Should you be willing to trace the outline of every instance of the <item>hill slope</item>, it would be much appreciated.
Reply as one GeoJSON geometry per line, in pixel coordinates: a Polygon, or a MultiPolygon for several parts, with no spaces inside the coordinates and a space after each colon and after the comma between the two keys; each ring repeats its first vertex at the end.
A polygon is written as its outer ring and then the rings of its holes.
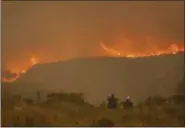
{"type": "MultiPolygon", "coordinates": [[[[168,96],[172,94],[175,89],[177,84],[182,80],[184,72],[184,54],[180,53],[175,55],[168,55],[152,57],[136,58],[132,59],[124,58],[99,58],[79,59],[62,62],[51,63],[45,64],[38,64],[33,67],[26,73],[19,78],[15,83],[20,83],[19,92],[30,92],[32,93],[38,90],[49,91],[81,92],[85,94],[87,100],[93,103],[100,103],[102,100],[106,100],[107,96],[111,93],[115,93],[119,98],[124,99],[129,94],[135,103],[143,100],[149,96],[158,95],[164,96],[168,96]],[[21,86],[21,81],[36,83],[37,85],[33,84],[28,87],[27,83],[21,86]]],[[[14,92],[18,86],[14,86],[14,92]]]]}

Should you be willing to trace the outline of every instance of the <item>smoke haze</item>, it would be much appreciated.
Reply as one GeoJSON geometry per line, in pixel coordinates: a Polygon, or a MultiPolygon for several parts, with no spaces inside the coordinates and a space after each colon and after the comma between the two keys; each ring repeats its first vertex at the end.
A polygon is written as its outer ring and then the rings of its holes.
{"type": "Polygon", "coordinates": [[[110,47],[113,47],[123,51],[130,49],[134,51],[140,50],[141,51],[146,50],[150,44],[153,47],[166,47],[174,42],[178,45],[183,45],[184,37],[184,2],[180,1],[171,1],[161,2],[153,1],[149,2],[123,1],[116,2],[112,1],[101,2],[95,1],[68,1],[70,2],[62,1],[32,1],[34,2],[29,1],[21,2],[23,1],[9,2],[2,2],[2,69],[13,68],[25,68],[30,64],[28,64],[30,56],[36,56],[40,62],[48,62],[58,60],[64,60],[72,58],[94,56],[104,55],[105,53],[99,45],[102,40],[110,47]]]}

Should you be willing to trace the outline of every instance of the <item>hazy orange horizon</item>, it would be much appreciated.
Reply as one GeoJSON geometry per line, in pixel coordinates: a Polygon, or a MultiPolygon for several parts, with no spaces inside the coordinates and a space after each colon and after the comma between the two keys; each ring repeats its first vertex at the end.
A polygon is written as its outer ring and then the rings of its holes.
{"type": "Polygon", "coordinates": [[[12,1],[2,1],[2,7],[2,70],[9,70],[16,73],[20,72],[24,72],[36,63],[44,63],[83,57],[104,56],[129,56],[127,57],[142,56],[166,53],[184,50],[184,1],[159,1],[161,2],[147,1],[80,1],[54,1],[56,2],[48,1],[23,1],[14,2],[12,1]],[[175,45],[172,49],[169,47],[175,45]]]}

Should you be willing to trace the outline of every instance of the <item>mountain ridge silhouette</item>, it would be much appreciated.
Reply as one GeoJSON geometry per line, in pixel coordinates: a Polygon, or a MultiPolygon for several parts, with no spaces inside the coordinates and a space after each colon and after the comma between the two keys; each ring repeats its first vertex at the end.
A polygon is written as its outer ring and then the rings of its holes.
{"type": "MultiPolygon", "coordinates": [[[[37,92],[35,91],[52,92],[60,91],[67,92],[78,92],[83,93],[88,101],[95,104],[99,103],[106,99],[109,94],[113,93],[121,99],[123,99],[128,95],[132,98],[134,102],[139,102],[143,100],[149,96],[157,95],[164,96],[168,96],[173,94],[175,90],[177,84],[180,83],[183,78],[184,70],[184,53],[179,53],[175,55],[168,55],[147,57],[135,58],[121,58],[105,57],[83,58],[51,63],[43,64],[38,64],[34,66],[18,79],[14,82],[19,84],[23,81],[25,81],[24,86],[19,87],[19,92],[27,92],[24,90],[28,90],[32,93],[37,92]],[[25,83],[34,83],[33,85],[29,84],[32,87],[27,87],[25,83]]],[[[18,87],[14,87],[15,91],[18,87]]]]}

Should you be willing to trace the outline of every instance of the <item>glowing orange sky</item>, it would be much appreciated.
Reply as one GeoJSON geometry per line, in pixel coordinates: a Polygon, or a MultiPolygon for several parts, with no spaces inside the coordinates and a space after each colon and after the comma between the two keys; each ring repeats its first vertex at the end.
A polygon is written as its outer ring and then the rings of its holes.
{"type": "MultiPolygon", "coordinates": [[[[184,48],[183,46],[179,46],[176,44],[175,43],[170,45],[165,49],[156,49],[156,46],[155,49],[147,49],[146,52],[132,52],[127,49],[128,50],[120,51],[116,50],[112,48],[108,47],[103,43],[105,42],[100,41],[100,47],[101,47],[103,52],[108,54],[104,55],[99,55],[101,56],[105,56],[122,57],[134,58],[138,57],[153,56],[167,54],[175,54],[179,52],[184,52],[184,48]]],[[[25,63],[24,67],[13,64],[9,67],[7,69],[11,71],[13,73],[17,73],[17,76],[11,79],[2,78],[3,81],[6,82],[11,82],[17,79],[20,75],[20,74],[24,73],[30,68],[36,64],[41,63],[52,62],[51,60],[47,61],[44,61],[44,58],[43,61],[39,61],[39,59],[34,56],[31,56],[30,60],[26,63],[25,63]]],[[[59,61],[62,59],[55,59],[52,61],[59,61]]]]}
{"type": "MultiPolygon", "coordinates": [[[[142,51],[133,51],[133,50],[126,47],[123,50],[114,48],[114,47],[109,46],[109,47],[102,41],[100,41],[99,46],[101,50],[100,49],[99,53],[97,49],[97,55],[93,55],[96,56],[105,56],[122,57],[126,57],[131,58],[138,57],[151,56],[165,54],[176,54],[176,53],[184,51],[184,46],[182,45],[180,46],[176,44],[179,44],[175,42],[169,45],[165,48],[159,48],[155,47],[155,43],[154,46],[148,46],[148,50],[147,48],[144,52],[142,51]]],[[[10,63],[10,67],[6,67],[13,72],[18,73],[25,73],[27,69],[31,68],[34,65],[38,63],[46,63],[60,61],[68,60],[76,57],[62,58],[64,59],[57,58],[53,58],[49,60],[49,58],[47,61],[47,58],[39,58],[39,56],[35,55],[35,56],[33,55],[29,58],[24,60],[28,60],[30,61],[25,61],[25,63],[21,63],[24,65],[18,65],[21,62],[17,61],[15,62],[15,63],[10,63]],[[17,66],[16,63],[16,62],[17,62],[17,66]]],[[[134,46],[131,47],[134,48],[134,46]]],[[[129,46],[128,44],[127,46],[129,46]]]]}
{"type": "Polygon", "coordinates": [[[72,59],[73,58],[97,56],[116,56],[117,52],[119,52],[120,56],[131,56],[140,54],[144,55],[159,52],[169,52],[169,46],[176,44],[180,49],[184,49],[184,2],[177,1],[155,2],[135,2],[122,1],[100,2],[96,1],[90,2],[79,2],[81,1],[73,2],[62,1],[54,2],[32,2],[28,1],[22,2],[14,2],[2,1],[2,70],[10,69],[13,72],[20,72],[29,68],[35,63],[41,63],[72,59]]]}

